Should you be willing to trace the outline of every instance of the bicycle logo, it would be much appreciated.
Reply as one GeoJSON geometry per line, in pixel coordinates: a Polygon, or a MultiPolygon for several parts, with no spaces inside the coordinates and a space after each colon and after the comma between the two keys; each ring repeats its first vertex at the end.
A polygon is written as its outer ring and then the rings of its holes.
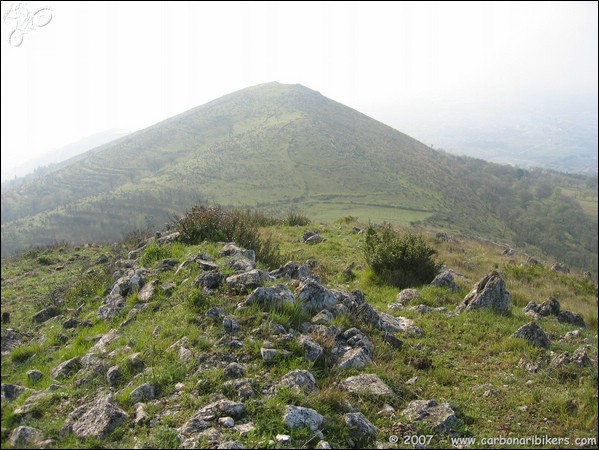
{"type": "Polygon", "coordinates": [[[30,11],[25,3],[18,3],[12,4],[8,11],[4,14],[3,20],[12,22],[13,28],[9,36],[9,44],[14,47],[18,47],[23,43],[24,35],[49,24],[52,19],[52,12],[50,8],[41,8],[34,11],[30,11]]]}

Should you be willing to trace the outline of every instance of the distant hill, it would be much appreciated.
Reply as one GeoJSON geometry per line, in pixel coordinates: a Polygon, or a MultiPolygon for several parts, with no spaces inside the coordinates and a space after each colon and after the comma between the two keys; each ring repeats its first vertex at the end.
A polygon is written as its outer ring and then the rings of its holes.
{"type": "Polygon", "coordinates": [[[62,167],[68,164],[68,160],[90,150],[116,140],[130,133],[129,131],[120,129],[109,129],[89,136],[72,143],[45,153],[40,156],[18,166],[13,168],[4,167],[2,173],[2,189],[4,190],[52,171],[62,167]]]}
{"type": "Polygon", "coordinates": [[[329,220],[346,214],[376,221],[415,222],[443,228],[454,228],[496,239],[532,245],[577,266],[597,267],[597,179],[537,171],[527,171],[436,151],[408,136],[301,85],[269,83],[238,91],[129,135],[84,155],[76,162],[2,194],[2,254],[56,240],[83,241],[88,240],[111,241],[134,229],[156,226],[200,200],[281,212],[293,205],[303,208],[316,220],[329,220]]]}

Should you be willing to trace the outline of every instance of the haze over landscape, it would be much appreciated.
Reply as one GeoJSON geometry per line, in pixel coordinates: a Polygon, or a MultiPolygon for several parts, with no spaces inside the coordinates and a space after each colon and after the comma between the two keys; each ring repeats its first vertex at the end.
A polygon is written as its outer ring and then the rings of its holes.
{"type": "MultiPolygon", "coordinates": [[[[12,47],[7,40],[15,21],[2,21],[2,180],[15,177],[14,168],[47,152],[108,129],[137,130],[238,89],[270,81],[300,83],[406,133],[428,145],[504,163],[545,166],[596,174],[597,122],[597,2],[497,3],[316,3],[205,3],[188,4],[154,3],[82,4],[31,2],[27,8],[50,7],[53,21],[26,34],[20,47],[12,47]],[[562,158],[570,158],[571,165],[554,164],[562,158]]],[[[2,2],[4,18],[13,3],[2,2]]]]}
{"type": "Polygon", "coordinates": [[[597,2],[50,2],[2,3],[1,372],[1,447],[10,448],[597,448],[599,197],[597,169],[597,2]]]}

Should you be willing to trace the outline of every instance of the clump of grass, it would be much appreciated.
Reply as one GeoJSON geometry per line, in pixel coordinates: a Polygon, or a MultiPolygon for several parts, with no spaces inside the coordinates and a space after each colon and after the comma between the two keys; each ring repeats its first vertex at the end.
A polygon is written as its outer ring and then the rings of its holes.
{"type": "Polygon", "coordinates": [[[268,266],[274,267],[281,264],[284,260],[278,245],[271,236],[262,237],[258,228],[278,223],[278,220],[258,212],[235,210],[227,210],[219,206],[213,207],[195,206],[187,214],[176,222],[176,228],[181,234],[180,239],[186,243],[197,244],[204,241],[219,242],[234,242],[244,248],[254,250],[258,259],[268,266]]]}
{"type": "Polygon", "coordinates": [[[370,224],[366,231],[364,251],[366,261],[378,278],[385,283],[401,288],[405,288],[430,283],[440,269],[440,265],[433,260],[436,250],[429,246],[421,235],[409,233],[402,237],[389,226],[385,226],[382,230],[378,230],[370,224]]]}
{"type": "Polygon", "coordinates": [[[311,219],[298,208],[290,208],[284,221],[285,224],[291,226],[305,226],[311,224],[311,219]]]}

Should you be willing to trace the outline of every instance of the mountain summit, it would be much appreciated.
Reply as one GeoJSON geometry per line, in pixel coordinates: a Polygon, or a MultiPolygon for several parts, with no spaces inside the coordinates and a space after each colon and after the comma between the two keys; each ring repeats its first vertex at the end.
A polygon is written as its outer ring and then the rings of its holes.
{"type": "MultiPolygon", "coordinates": [[[[280,211],[296,205],[304,208],[312,218],[328,220],[347,215],[400,222],[423,221],[508,239],[521,234],[528,205],[519,203],[518,193],[536,202],[536,184],[542,180],[552,194],[566,175],[547,176],[439,152],[390,127],[301,85],[288,85],[274,82],[243,89],[190,110],[90,152],[67,167],[2,194],[2,255],[35,244],[43,244],[56,240],[113,240],[132,230],[158,224],[200,201],[280,211]]],[[[559,242],[555,245],[570,245],[573,254],[581,256],[580,265],[592,263],[593,242],[581,251],[577,246],[580,239],[573,230],[574,242],[559,242]]],[[[585,213],[576,201],[568,201],[563,212],[568,217],[579,215],[575,227],[597,219],[585,213]]],[[[571,177],[568,181],[576,189],[583,183],[571,177]]],[[[526,236],[525,242],[540,245],[526,236]]],[[[594,249],[596,266],[597,243],[595,237],[594,249]]],[[[538,199],[542,208],[547,197],[538,199]]],[[[535,210],[535,217],[544,212],[535,210]]]]}

